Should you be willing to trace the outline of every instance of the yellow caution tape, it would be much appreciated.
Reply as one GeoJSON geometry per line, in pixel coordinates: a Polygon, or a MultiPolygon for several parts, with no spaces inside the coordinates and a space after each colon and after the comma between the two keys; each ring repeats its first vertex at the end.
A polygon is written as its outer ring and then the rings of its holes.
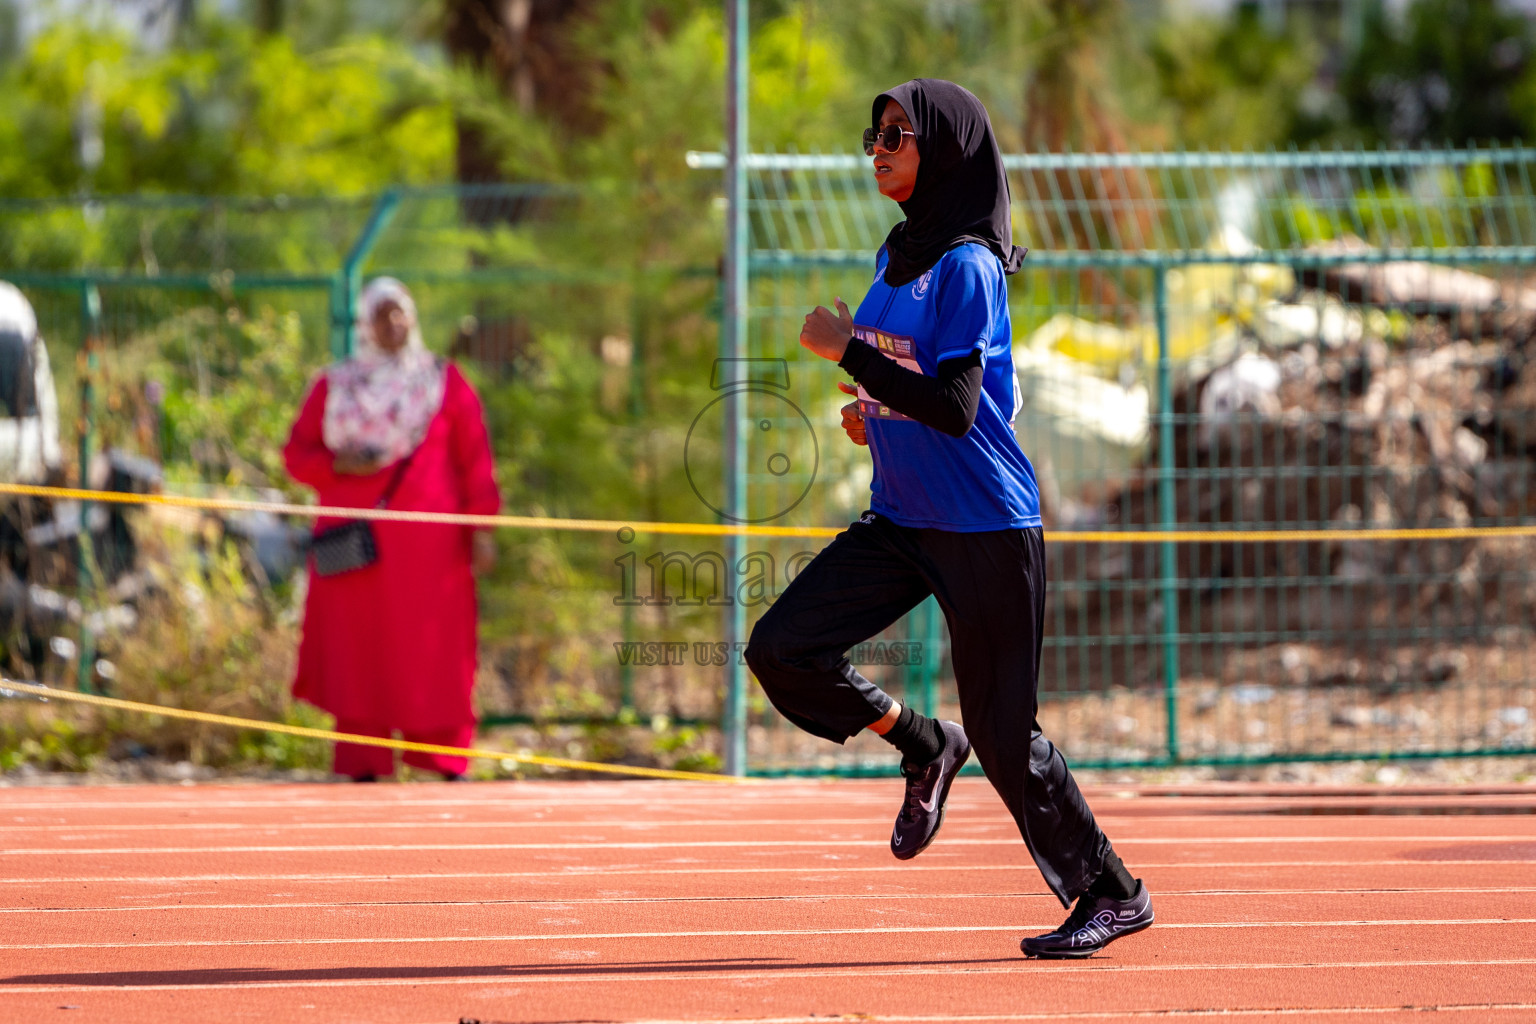
{"type": "Polygon", "coordinates": [[[515,762],[530,765],[659,779],[738,783],[751,780],[719,774],[601,763],[493,750],[453,747],[289,725],[145,703],[0,679],[0,689],[51,700],[59,700],[295,736],[439,755],[515,762]]]}
{"type": "Polygon", "coordinates": [[[7,483],[0,483],[0,493],[119,504],[154,505],[216,511],[259,511],[311,518],[328,517],[490,528],[545,529],[612,533],[627,528],[637,533],[712,536],[743,535],[777,537],[833,537],[842,531],[838,528],[786,527],[693,523],[643,522],[504,515],[481,515],[293,504],[159,494],[137,494],[7,483]]]}
{"type": "Polygon", "coordinates": [[[1498,537],[1536,537],[1536,524],[1530,525],[1490,527],[1360,528],[1261,530],[1078,531],[1046,531],[1044,537],[1047,542],[1064,543],[1124,543],[1143,544],[1164,542],[1181,543],[1285,543],[1339,541],[1417,541],[1478,539],[1498,537]]]}
{"type": "MultiPolygon", "coordinates": [[[[128,505],[152,505],[226,512],[253,511],[312,518],[327,517],[474,527],[604,532],[626,529],[647,534],[805,538],[831,538],[844,531],[842,527],[796,527],[763,525],[659,522],[426,512],[209,498],[167,494],[138,494],[0,482],[0,493],[128,505]]],[[[1536,536],[1536,524],[1512,526],[1296,529],[1274,530],[1152,530],[1044,531],[1044,540],[1051,543],[1132,544],[1170,543],[1284,543],[1338,541],[1433,541],[1536,536]]]]}

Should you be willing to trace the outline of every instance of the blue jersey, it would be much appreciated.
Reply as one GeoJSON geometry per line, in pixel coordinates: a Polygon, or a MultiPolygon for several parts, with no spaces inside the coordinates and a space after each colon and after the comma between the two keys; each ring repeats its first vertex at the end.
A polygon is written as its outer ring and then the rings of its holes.
{"type": "Polygon", "coordinates": [[[859,391],[869,448],[874,462],[870,509],[903,526],[969,532],[1040,526],[1039,495],[1033,468],[1019,446],[1012,427],[1019,397],[1011,355],[1011,325],[1002,263],[984,245],[969,243],[950,250],[928,271],[913,282],[894,288],[885,283],[886,252],[881,249],[875,281],[855,314],[854,334],[909,368],[932,377],[940,361],[980,351],[983,362],[983,383],[975,423],[963,438],[955,438],[900,414],[859,391]]]}

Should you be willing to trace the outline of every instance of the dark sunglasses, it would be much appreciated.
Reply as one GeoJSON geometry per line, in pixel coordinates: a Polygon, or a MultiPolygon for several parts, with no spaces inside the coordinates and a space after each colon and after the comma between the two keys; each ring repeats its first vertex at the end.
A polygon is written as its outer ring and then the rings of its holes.
{"type": "Polygon", "coordinates": [[[863,148],[866,155],[873,155],[877,141],[887,152],[896,153],[900,148],[906,135],[915,138],[915,132],[902,129],[899,125],[890,124],[878,129],[873,127],[864,129],[862,138],[863,148]]]}

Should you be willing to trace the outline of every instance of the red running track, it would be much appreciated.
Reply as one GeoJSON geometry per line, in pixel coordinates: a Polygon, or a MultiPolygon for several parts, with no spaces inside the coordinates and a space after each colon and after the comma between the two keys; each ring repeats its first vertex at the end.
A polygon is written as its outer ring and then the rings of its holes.
{"type": "Polygon", "coordinates": [[[776,782],[740,787],[648,782],[9,789],[0,810],[0,1022],[438,1022],[887,1021],[925,1022],[1422,1021],[1427,1010],[1470,1024],[1536,1022],[1536,787],[1381,792],[1227,786],[1098,789],[1088,796],[1124,859],[1152,890],[1159,923],[1087,962],[1024,961],[1017,940],[1063,918],[986,782],[968,778],[955,787],[941,838],[914,863],[896,863],[885,845],[900,793],[896,779],[879,782],[776,782]]]}

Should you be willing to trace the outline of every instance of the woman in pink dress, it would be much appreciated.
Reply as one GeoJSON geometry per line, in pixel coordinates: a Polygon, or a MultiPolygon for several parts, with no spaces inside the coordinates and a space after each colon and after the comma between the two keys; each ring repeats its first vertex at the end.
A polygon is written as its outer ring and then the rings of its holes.
{"type": "MultiPolygon", "coordinates": [[[[477,662],[477,606],[474,577],[494,560],[494,541],[488,532],[457,526],[374,522],[377,558],[371,565],[324,577],[311,570],[294,695],[333,714],[339,731],[448,745],[465,746],[472,742],[476,720],[471,697],[477,662]]],[[[458,369],[435,358],[423,345],[412,298],[400,282],[382,277],[371,282],[361,297],[357,354],[322,373],[309,393],[283,453],[291,477],[315,489],[322,505],[373,508],[387,493],[390,510],[494,514],[501,506],[480,400],[458,369]]],[[[392,750],[338,742],[333,770],[360,782],[394,773],[392,750]]],[[[465,758],[405,753],[404,762],[457,779],[468,766],[465,758]]],[[[316,534],[346,521],[321,518],[316,534]]]]}

